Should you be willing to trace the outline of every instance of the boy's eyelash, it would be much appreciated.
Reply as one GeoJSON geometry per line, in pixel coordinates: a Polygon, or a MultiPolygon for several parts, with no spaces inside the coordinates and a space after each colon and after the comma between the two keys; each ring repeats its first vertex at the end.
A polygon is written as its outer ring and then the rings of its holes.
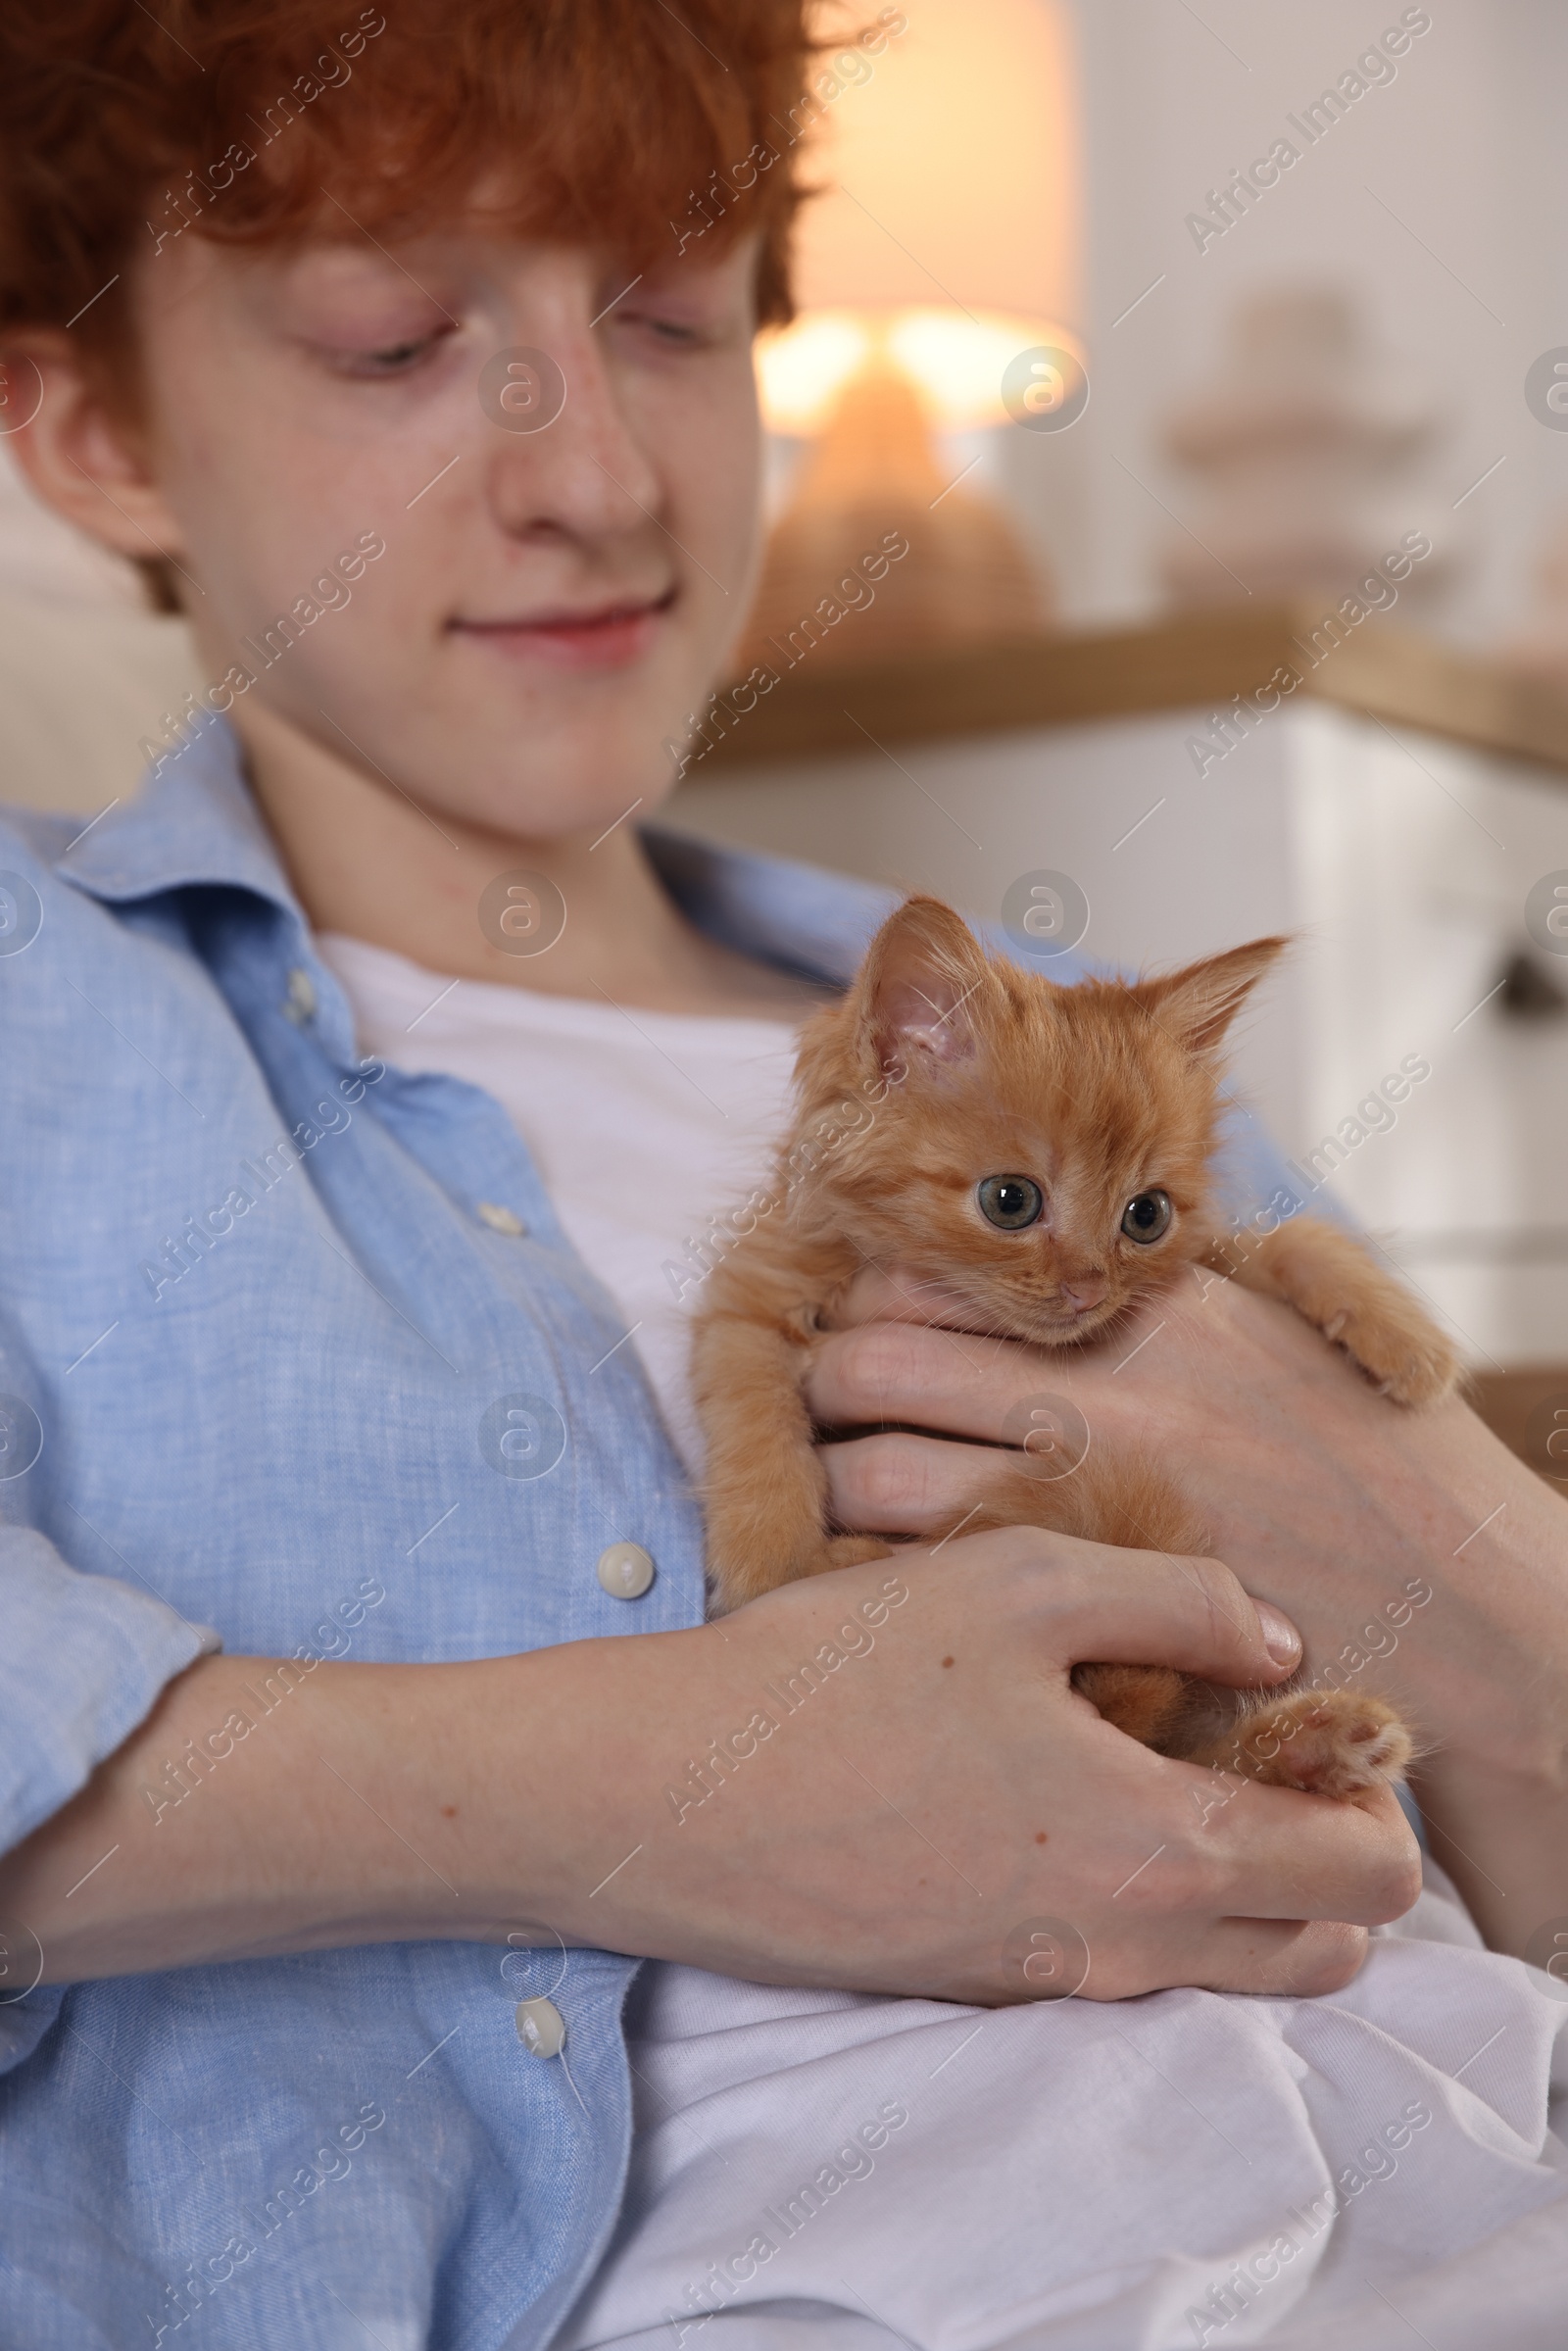
{"type": "Polygon", "coordinates": [[[438,328],[425,335],[409,338],[394,345],[371,351],[350,349],[335,351],[330,356],[344,372],[371,375],[404,372],[409,365],[427,354],[443,337],[446,330],[438,328]]]}
{"type": "Polygon", "coordinates": [[[626,314],[628,322],[645,325],[662,338],[684,347],[697,347],[708,339],[708,330],[696,325],[662,318],[649,313],[633,312],[626,314]]]}
{"type": "MultiPolygon", "coordinates": [[[[426,334],[376,350],[334,350],[329,355],[340,371],[372,379],[394,376],[408,371],[444,339],[447,329],[439,327],[426,334]]],[[[711,339],[710,331],[702,326],[665,318],[648,313],[634,312],[621,314],[626,323],[642,325],[674,348],[700,349],[711,339]]]]}

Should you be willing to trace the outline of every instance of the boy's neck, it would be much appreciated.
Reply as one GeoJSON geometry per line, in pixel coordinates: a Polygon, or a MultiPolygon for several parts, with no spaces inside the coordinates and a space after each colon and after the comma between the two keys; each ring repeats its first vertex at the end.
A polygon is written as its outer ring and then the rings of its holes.
{"type": "Polygon", "coordinates": [[[343,933],[401,954],[434,973],[655,1010],[790,1018],[823,1001],[822,991],[713,942],[687,920],[662,886],[630,822],[544,841],[483,828],[420,807],[391,782],[368,776],[270,712],[246,710],[242,725],[248,777],[312,928],[343,933]],[[481,903],[499,876],[519,872],[541,875],[560,895],[544,907],[564,904],[565,923],[545,953],[511,953],[498,937],[528,935],[526,913],[496,928],[506,894],[482,926],[481,903]]]}

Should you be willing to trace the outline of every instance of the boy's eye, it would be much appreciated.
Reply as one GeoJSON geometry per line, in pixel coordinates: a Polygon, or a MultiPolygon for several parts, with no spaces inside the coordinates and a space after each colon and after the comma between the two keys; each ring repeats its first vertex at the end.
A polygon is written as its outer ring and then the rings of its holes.
{"type": "Polygon", "coordinates": [[[656,340],[677,349],[699,349],[712,339],[712,329],[642,310],[631,310],[622,315],[627,325],[644,329],[656,340]]]}
{"type": "Polygon", "coordinates": [[[406,373],[432,350],[448,330],[444,328],[377,350],[339,350],[329,355],[340,371],[364,377],[382,377],[406,373]]]}
{"type": "Polygon", "coordinates": [[[1173,1214],[1172,1206],[1168,1197],[1162,1190],[1152,1190],[1135,1197],[1126,1206],[1121,1220],[1120,1231],[1134,1242],[1147,1245],[1160,1239],[1170,1226],[1173,1214]]]}
{"type": "Polygon", "coordinates": [[[1015,1175],[995,1175],[982,1180],[977,1189],[977,1199],[983,1214],[994,1225],[1004,1230],[1019,1230],[1033,1224],[1041,1215],[1044,1203],[1042,1189],[1030,1179],[1015,1175]]]}

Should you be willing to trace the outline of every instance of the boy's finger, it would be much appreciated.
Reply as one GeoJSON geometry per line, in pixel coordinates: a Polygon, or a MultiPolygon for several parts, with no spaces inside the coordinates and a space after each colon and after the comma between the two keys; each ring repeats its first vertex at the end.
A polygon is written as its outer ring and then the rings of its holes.
{"type": "Polygon", "coordinates": [[[1218,1908],[1255,1918],[1327,1918],[1367,1926],[1387,1923],[1405,1914],[1419,1895],[1422,1881],[1420,1850],[1392,1787],[1381,1787],[1347,1802],[1244,1781],[1234,1801],[1209,1815],[1201,1834],[1210,1840],[1218,1869],[1218,1908]]]}
{"type": "Polygon", "coordinates": [[[964,1445],[902,1434],[890,1433],[820,1446],[818,1456],[826,1470],[831,1510],[836,1524],[868,1533],[929,1536],[937,1540],[951,1531],[996,1489],[998,1478],[1021,1458],[993,1446],[964,1445]]]}

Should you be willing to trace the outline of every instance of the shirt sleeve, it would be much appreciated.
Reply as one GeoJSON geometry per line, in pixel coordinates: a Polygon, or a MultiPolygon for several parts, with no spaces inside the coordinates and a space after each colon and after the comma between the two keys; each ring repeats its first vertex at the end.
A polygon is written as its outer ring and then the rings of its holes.
{"type": "Polygon", "coordinates": [[[150,1712],[165,1686],[198,1657],[220,1647],[219,1636],[123,1581],[74,1570],[44,1536],[31,1527],[0,1524],[0,1850],[9,1850],[65,1804],[150,1712]]]}
{"type": "MultiPolygon", "coordinates": [[[[166,1684],[199,1656],[220,1648],[220,1636],[123,1581],[80,1572],[71,1567],[43,1533],[25,1524],[2,1523],[0,1532],[0,1850],[9,1850],[64,1805],[149,1713],[166,1684]]],[[[30,1988],[42,1951],[23,1920],[0,1919],[0,2077],[26,2061],[53,2025],[67,1987],[30,1988]]],[[[20,1469],[40,1428],[30,1405],[13,1392],[0,1395],[0,1514],[14,1518],[28,1506],[31,1467],[20,1469]]],[[[0,1377],[14,1376],[14,1363],[0,1347],[0,1377]]]]}
{"type": "Polygon", "coordinates": [[[72,1524],[49,1429],[56,1417],[47,1387],[11,1316],[0,1309],[0,1852],[7,1852],[70,1800],[152,1709],[165,1686],[198,1657],[222,1646],[217,1631],[190,1621],[131,1581],[75,1570],[49,1535],[72,1524]]]}
{"type": "Polygon", "coordinates": [[[1216,1162],[1218,1200],[1222,1218],[1234,1227],[1252,1223],[1265,1235],[1295,1215],[1308,1211],[1353,1230],[1353,1222],[1323,1186],[1299,1165],[1287,1160],[1255,1114],[1233,1097],[1228,1102],[1221,1121],[1219,1153],[1216,1162]]]}

